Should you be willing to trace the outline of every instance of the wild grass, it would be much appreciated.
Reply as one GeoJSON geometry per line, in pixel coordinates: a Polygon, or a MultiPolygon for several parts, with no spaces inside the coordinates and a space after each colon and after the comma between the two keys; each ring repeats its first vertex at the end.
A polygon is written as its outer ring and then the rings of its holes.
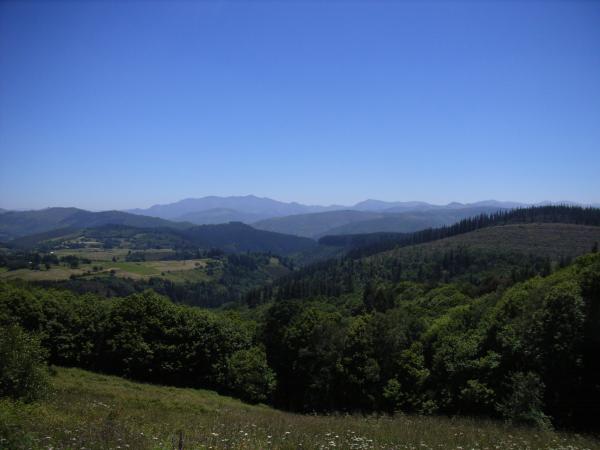
{"type": "Polygon", "coordinates": [[[182,447],[186,449],[465,449],[600,449],[600,441],[593,437],[509,426],[503,423],[479,419],[407,416],[385,417],[350,415],[322,416],[285,413],[265,406],[252,406],[209,391],[175,388],[142,384],[80,370],[59,368],[52,380],[53,392],[48,399],[33,405],[23,405],[5,401],[0,402],[0,448],[71,449],[169,449],[182,447]]]}
{"type": "Polygon", "coordinates": [[[122,248],[116,248],[110,249],[87,247],[86,248],[64,249],[55,250],[54,253],[60,257],[69,255],[73,255],[82,258],[86,258],[96,262],[105,262],[112,261],[113,257],[120,259],[124,259],[128,253],[130,249],[122,248]]]}

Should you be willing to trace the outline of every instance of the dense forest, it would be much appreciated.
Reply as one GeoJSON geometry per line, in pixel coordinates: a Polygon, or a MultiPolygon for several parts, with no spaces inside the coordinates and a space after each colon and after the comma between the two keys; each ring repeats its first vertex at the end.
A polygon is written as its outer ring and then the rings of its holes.
{"type": "Polygon", "coordinates": [[[288,300],[273,302],[251,318],[238,312],[211,312],[172,303],[149,291],[122,298],[108,299],[10,283],[0,284],[0,322],[5,326],[17,324],[39,336],[52,364],[81,367],[158,383],[211,388],[252,401],[268,401],[281,408],[302,411],[399,411],[425,413],[480,414],[545,426],[594,426],[600,410],[599,365],[596,357],[600,336],[597,325],[600,315],[600,254],[590,254],[546,277],[534,277],[504,290],[473,297],[459,284],[450,283],[434,287],[425,283],[403,282],[385,287],[369,287],[359,296],[324,297],[308,301],[288,300]]]}
{"type": "MultiPolygon", "coordinates": [[[[482,215],[463,220],[454,225],[407,234],[379,233],[363,235],[334,236],[322,238],[319,243],[347,248],[345,255],[306,266],[266,287],[248,292],[247,303],[253,306],[274,296],[278,298],[309,298],[321,295],[338,295],[360,291],[369,282],[398,282],[402,280],[435,283],[454,281],[463,281],[468,283],[481,294],[537,275],[546,275],[556,266],[563,266],[568,263],[574,254],[571,242],[566,241],[564,253],[542,251],[548,242],[526,242],[524,247],[531,247],[527,253],[503,247],[501,240],[492,248],[462,245],[430,251],[419,245],[498,226],[533,223],[590,225],[594,227],[600,225],[600,209],[565,206],[543,206],[482,215]],[[410,251],[397,255],[392,251],[409,247],[410,251]]],[[[598,243],[594,240],[582,253],[591,251],[598,243]]]]}

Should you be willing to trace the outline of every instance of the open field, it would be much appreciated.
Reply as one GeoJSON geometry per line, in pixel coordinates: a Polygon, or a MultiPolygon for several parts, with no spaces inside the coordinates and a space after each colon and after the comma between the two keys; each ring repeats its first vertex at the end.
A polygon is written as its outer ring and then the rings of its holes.
{"type": "MultiPolygon", "coordinates": [[[[86,258],[95,261],[110,261],[114,258],[123,260],[130,251],[130,249],[124,248],[117,248],[109,249],[86,247],[87,248],[75,249],[61,249],[54,252],[58,257],[72,255],[82,258],[86,258]]],[[[170,249],[151,249],[147,250],[133,250],[137,253],[143,253],[147,261],[148,260],[158,259],[161,257],[167,256],[174,253],[174,251],[170,249]]]]}
{"type": "Polygon", "coordinates": [[[169,279],[176,277],[186,271],[189,281],[202,281],[210,278],[204,270],[208,265],[208,259],[194,259],[192,260],[156,261],[134,262],[111,262],[106,265],[107,270],[114,270],[116,275],[135,279],[138,278],[161,277],[169,279]]]}
{"type": "Polygon", "coordinates": [[[64,265],[53,266],[48,270],[44,269],[40,270],[20,269],[0,272],[0,279],[10,280],[11,279],[21,279],[29,281],[65,280],[69,279],[71,275],[81,275],[85,273],[87,266],[91,271],[92,265],[82,265],[77,269],[72,269],[64,265]]]}
{"type": "Polygon", "coordinates": [[[74,269],[64,265],[52,266],[49,270],[44,269],[38,270],[22,269],[0,272],[0,279],[22,279],[32,281],[55,280],[64,280],[69,279],[71,275],[82,276],[88,273],[94,276],[107,275],[114,271],[114,276],[136,279],[141,279],[153,277],[159,277],[169,279],[173,281],[206,281],[212,277],[205,272],[210,259],[195,259],[191,260],[179,260],[132,262],[118,261],[117,262],[97,260],[89,264],[81,264],[78,268],[74,269]]]}
{"type": "Polygon", "coordinates": [[[0,448],[69,449],[168,449],[177,448],[181,434],[184,449],[296,449],[300,448],[345,449],[599,449],[600,442],[593,437],[514,427],[487,420],[408,416],[384,417],[300,415],[282,412],[263,406],[253,406],[207,391],[156,386],[131,382],[120,378],[96,374],[76,369],[59,368],[52,378],[53,391],[47,400],[30,406],[18,405],[5,400],[0,405],[0,448]]]}

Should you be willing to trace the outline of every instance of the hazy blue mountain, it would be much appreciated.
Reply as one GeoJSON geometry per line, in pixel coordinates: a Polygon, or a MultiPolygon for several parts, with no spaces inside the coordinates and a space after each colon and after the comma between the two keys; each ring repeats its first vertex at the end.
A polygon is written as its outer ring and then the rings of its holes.
{"type": "Polygon", "coordinates": [[[467,207],[495,207],[505,209],[511,209],[530,206],[529,204],[520,202],[508,201],[486,200],[471,203],[464,205],[467,207]]]}
{"type": "Polygon", "coordinates": [[[415,211],[442,210],[487,207],[493,207],[505,209],[510,209],[529,205],[523,203],[508,201],[485,200],[472,203],[467,203],[453,202],[443,205],[438,205],[420,201],[389,202],[371,199],[357,203],[352,209],[364,211],[374,211],[392,213],[415,211]]]}
{"type": "Polygon", "coordinates": [[[208,224],[216,224],[234,222],[252,223],[260,220],[266,218],[264,215],[257,213],[253,213],[243,212],[225,208],[217,208],[207,210],[192,212],[184,214],[175,219],[179,221],[190,222],[197,225],[208,224]]]}
{"type": "Polygon", "coordinates": [[[256,228],[264,230],[309,237],[318,237],[327,233],[333,228],[339,227],[356,222],[365,221],[385,217],[381,213],[365,211],[351,210],[334,211],[296,215],[266,219],[252,224],[256,228]]]}
{"type": "Polygon", "coordinates": [[[435,206],[428,203],[419,201],[410,201],[402,202],[398,201],[392,202],[384,201],[373,199],[369,199],[356,204],[351,208],[361,211],[383,211],[392,209],[405,210],[418,210],[429,209],[435,206]]]}
{"type": "MultiPolygon", "coordinates": [[[[232,221],[240,221],[246,223],[255,223],[260,222],[259,226],[268,227],[272,226],[261,222],[273,218],[302,215],[316,213],[346,210],[381,213],[401,213],[415,211],[444,210],[478,208],[489,207],[507,209],[529,206],[525,203],[509,201],[485,200],[472,203],[464,203],[454,202],[443,205],[437,205],[421,201],[383,201],[375,199],[369,199],[349,206],[333,205],[328,206],[316,205],[307,205],[295,202],[288,203],[252,195],[227,197],[211,196],[199,198],[190,198],[168,204],[155,205],[146,209],[133,209],[128,212],[167,219],[188,221],[198,224],[225,223],[232,221]]],[[[320,231],[311,229],[303,229],[292,229],[296,233],[306,235],[320,231]]],[[[340,223],[331,226],[340,226],[344,224],[340,223]]],[[[557,202],[563,204],[569,204],[569,202],[557,202]]],[[[348,223],[356,221],[352,218],[348,223]]]]}
{"type": "Polygon", "coordinates": [[[5,241],[19,237],[65,228],[88,228],[106,224],[125,225],[137,227],[164,227],[183,228],[191,226],[190,224],[171,222],[160,218],[137,215],[119,211],[92,212],[75,208],[67,208],[57,207],[40,210],[24,211],[10,211],[0,214],[0,240],[5,241]]]}
{"type": "Polygon", "coordinates": [[[476,208],[485,208],[487,207],[501,209],[510,209],[529,206],[528,204],[516,202],[508,201],[485,200],[472,203],[468,203],[452,202],[445,205],[437,205],[421,202],[399,202],[394,206],[384,209],[383,212],[392,213],[397,213],[414,211],[447,210],[469,209],[476,208]]]}
{"type": "Polygon", "coordinates": [[[192,199],[192,198],[179,201],[174,203],[162,205],[155,205],[146,209],[135,209],[127,211],[136,214],[141,214],[168,219],[175,219],[191,213],[202,211],[218,209],[227,209],[247,214],[254,214],[262,218],[273,217],[324,211],[343,208],[336,206],[330,206],[304,205],[296,202],[288,203],[266,198],[262,198],[251,195],[241,196],[222,197],[214,196],[192,199]]]}
{"type": "Polygon", "coordinates": [[[451,204],[443,207],[436,207],[424,210],[400,212],[388,212],[389,209],[382,212],[347,210],[289,216],[264,220],[252,224],[254,227],[265,230],[314,238],[318,238],[325,235],[346,234],[358,234],[382,232],[411,232],[427,228],[451,224],[464,218],[483,213],[495,212],[503,208],[492,206],[469,207],[451,204]]]}
{"type": "Polygon", "coordinates": [[[448,208],[439,208],[422,211],[413,211],[391,214],[386,214],[382,217],[368,220],[355,222],[332,228],[325,234],[334,235],[377,233],[388,232],[407,233],[433,227],[438,227],[452,224],[465,218],[475,216],[484,213],[490,213],[498,211],[503,208],[487,206],[482,207],[448,208]]]}

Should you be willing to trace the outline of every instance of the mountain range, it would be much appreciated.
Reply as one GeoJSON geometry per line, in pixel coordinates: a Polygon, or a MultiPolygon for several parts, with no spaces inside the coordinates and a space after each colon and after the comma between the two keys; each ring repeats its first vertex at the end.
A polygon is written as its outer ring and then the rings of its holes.
{"type": "Polygon", "coordinates": [[[274,217],[344,209],[344,207],[336,205],[329,206],[305,205],[295,202],[286,203],[268,198],[263,198],[251,195],[245,196],[234,196],[226,197],[210,196],[199,198],[190,198],[168,204],[156,205],[146,209],[136,209],[128,210],[129,213],[138,214],[172,220],[181,220],[186,217],[194,218],[197,224],[213,223],[214,218],[224,214],[231,221],[240,221],[244,222],[253,221],[274,217]],[[198,223],[204,220],[209,222],[198,223]]]}
{"type": "MultiPolygon", "coordinates": [[[[436,205],[420,201],[392,202],[370,199],[351,206],[332,205],[328,206],[306,205],[295,202],[288,203],[250,195],[233,197],[209,197],[182,200],[174,203],[127,211],[108,211],[94,212],[68,207],[59,207],[28,211],[0,211],[0,241],[9,241],[16,238],[63,229],[85,229],[110,224],[146,228],[169,228],[182,230],[197,225],[211,225],[241,222],[259,230],[317,239],[326,235],[339,235],[384,232],[394,232],[407,233],[427,228],[448,225],[465,218],[481,214],[527,206],[523,203],[489,200],[466,204],[454,202],[446,205],[436,205]]],[[[574,204],[571,202],[559,202],[563,204],[574,204]]]]}
{"type": "Polygon", "coordinates": [[[436,205],[420,201],[392,202],[370,199],[351,205],[307,205],[296,202],[284,202],[252,195],[226,197],[210,196],[199,198],[190,198],[167,204],[157,204],[145,209],[133,209],[125,211],[130,213],[162,218],[167,220],[188,221],[198,224],[219,223],[214,220],[240,221],[247,223],[253,223],[270,218],[345,210],[366,212],[393,213],[412,211],[494,207],[501,209],[508,209],[529,206],[525,203],[489,200],[472,203],[461,203],[455,202],[444,205],[436,205]]]}
{"type": "MultiPolygon", "coordinates": [[[[462,203],[454,202],[444,205],[437,205],[420,201],[386,201],[370,199],[349,206],[339,205],[306,205],[295,202],[288,203],[249,195],[247,196],[219,197],[215,196],[182,200],[171,204],[155,205],[146,209],[134,209],[127,212],[171,220],[189,222],[199,225],[225,223],[232,221],[237,221],[249,224],[258,229],[312,238],[316,239],[325,235],[382,232],[411,232],[426,228],[448,225],[464,218],[479,214],[530,206],[529,204],[511,201],[486,200],[472,203],[462,203]]],[[[573,202],[558,202],[562,204],[573,204],[573,202]]]]}

